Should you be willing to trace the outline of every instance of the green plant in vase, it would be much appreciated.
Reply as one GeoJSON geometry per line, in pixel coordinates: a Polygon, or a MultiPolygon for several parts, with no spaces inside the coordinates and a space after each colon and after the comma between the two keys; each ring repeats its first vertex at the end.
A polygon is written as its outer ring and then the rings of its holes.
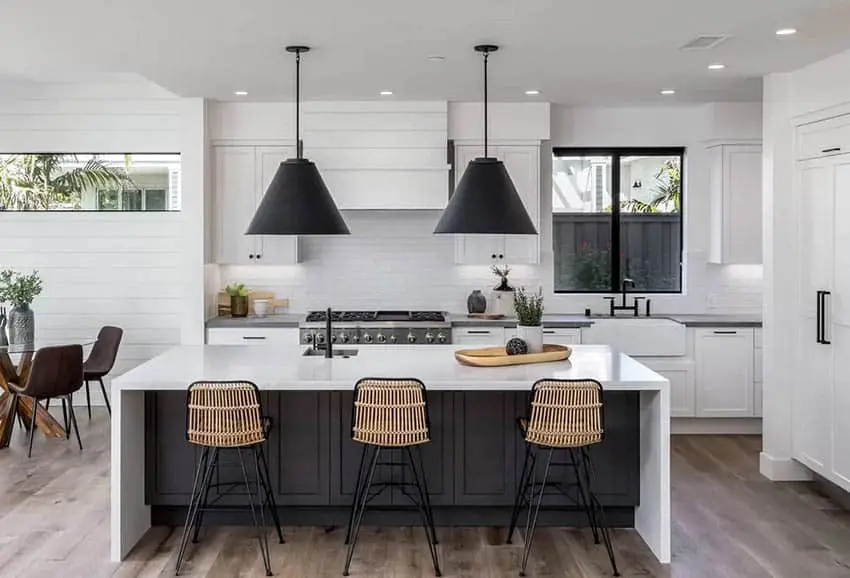
{"type": "Polygon", "coordinates": [[[521,339],[527,344],[529,353],[540,353],[543,349],[542,319],[544,308],[542,292],[528,293],[524,287],[514,292],[514,306],[518,320],[517,337],[521,339]]]}
{"type": "Polygon", "coordinates": [[[512,268],[506,265],[492,265],[490,269],[499,279],[499,284],[491,291],[489,303],[490,303],[490,313],[505,316],[510,315],[513,308],[513,293],[514,289],[510,286],[508,278],[512,268]]]}
{"type": "Polygon", "coordinates": [[[8,318],[9,340],[12,344],[30,344],[34,342],[35,333],[34,320],[34,313],[31,307],[33,300],[42,292],[42,281],[37,271],[28,274],[18,273],[10,269],[0,272],[0,302],[11,304],[8,318]]]}
{"type": "Polygon", "coordinates": [[[234,284],[225,286],[225,292],[230,297],[231,311],[231,317],[247,317],[249,308],[249,292],[244,284],[234,284]]]}

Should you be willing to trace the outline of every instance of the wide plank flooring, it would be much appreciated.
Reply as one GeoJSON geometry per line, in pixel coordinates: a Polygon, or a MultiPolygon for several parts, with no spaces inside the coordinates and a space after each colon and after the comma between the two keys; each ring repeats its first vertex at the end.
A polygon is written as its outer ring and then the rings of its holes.
{"type": "MultiPolygon", "coordinates": [[[[758,474],[759,437],[728,437],[675,437],[673,445],[673,563],[667,568],[658,565],[637,534],[627,529],[614,532],[615,545],[623,577],[699,578],[850,578],[850,515],[803,483],[772,484],[758,474]]],[[[99,409],[91,422],[78,411],[85,450],[80,454],[73,443],[36,437],[32,459],[26,459],[24,437],[18,433],[9,450],[0,451],[0,577],[142,578],[173,575],[179,529],[154,528],[121,566],[108,561],[109,515],[109,465],[108,416],[99,409]]],[[[504,528],[438,528],[444,577],[516,577],[523,542],[517,538],[512,546],[504,545],[504,528]]],[[[364,528],[351,575],[372,578],[409,578],[434,575],[420,528],[364,528]]],[[[603,547],[594,546],[589,532],[564,528],[539,529],[527,574],[538,578],[611,576],[603,547]]],[[[345,553],[341,530],[286,527],[287,544],[271,543],[275,576],[310,578],[340,577],[345,553]]],[[[182,575],[209,578],[265,576],[255,542],[248,528],[218,528],[203,532],[201,543],[191,550],[182,575]]]]}

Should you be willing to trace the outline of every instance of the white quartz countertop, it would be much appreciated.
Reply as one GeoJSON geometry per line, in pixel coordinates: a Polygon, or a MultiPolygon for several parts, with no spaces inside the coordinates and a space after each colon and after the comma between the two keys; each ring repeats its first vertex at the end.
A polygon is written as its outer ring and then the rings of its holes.
{"type": "Polygon", "coordinates": [[[201,380],[247,380],[256,383],[261,389],[278,390],[345,390],[353,388],[357,380],[364,377],[417,378],[423,381],[429,390],[527,390],[538,379],[571,379],[590,378],[598,380],[605,389],[631,391],[667,389],[669,383],[666,379],[634,359],[607,346],[589,345],[575,345],[569,361],[493,368],[464,367],[454,359],[454,352],[461,348],[456,345],[416,345],[360,346],[358,355],[348,358],[303,357],[303,346],[255,345],[189,345],[175,347],[133,369],[112,381],[112,388],[119,390],[185,390],[190,383],[201,380]]]}

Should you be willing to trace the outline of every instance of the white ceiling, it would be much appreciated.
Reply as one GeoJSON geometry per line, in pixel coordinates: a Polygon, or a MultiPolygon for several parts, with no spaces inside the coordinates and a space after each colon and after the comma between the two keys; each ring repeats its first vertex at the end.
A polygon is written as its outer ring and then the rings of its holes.
{"type": "Polygon", "coordinates": [[[540,89],[537,99],[568,104],[616,104],[758,100],[764,73],[790,70],[850,47],[850,0],[430,0],[415,2],[408,0],[139,0],[132,2],[109,0],[4,0],[0,5],[0,83],[11,78],[35,81],[105,73],[137,73],[180,95],[236,100],[233,90],[248,90],[248,101],[292,100],[294,61],[283,49],[289,43],[307,43],[315,48],[303,59],[303,98],[314,100],[376,99],[380,90],[394,90],[394,100],[479,100],[481,96],[481,61],[471,47],[482,41],[499,43],[504,49],[491,57],[491,98],[495,100],[526,100],[525,89],[540,89]],[[682,52],[679,47],[701,34],[729,34],[729,40],[708,52],[682,52]],[[785,26],[800,29],[796,36],[777,38],[774,30],[785,26]],[[716,60],[728,66],[724,71],[710,71],[705,67],[716,60]],[[677,95],[663,98],[658,93],[661,88],[676,88],[677,95]],[[432,54],[446,57],[441,63],[427,60],[432,54]]]}

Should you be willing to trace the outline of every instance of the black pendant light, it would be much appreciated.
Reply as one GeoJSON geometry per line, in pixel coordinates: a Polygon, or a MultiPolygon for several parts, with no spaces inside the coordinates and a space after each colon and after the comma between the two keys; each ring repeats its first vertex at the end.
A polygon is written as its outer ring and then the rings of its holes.
{"type": "Polygon", "coordinates": [[[285,50],[296,54],[296,158],[286,160],[281,163],[258,208],[247,230],[246,235],[337,235],[350,233],[319,172],[314,163],[302,157],[302,149],[300,137],[300,67],[301,53],[309,51],[309,46],[288,46],[285,50]]]}
{"type": "Polygon", "coordinates": [[[531,235],[538,233],[526,210],[502,161],[488,157],[488,87],[487,70],[489,53],[499,50],[497,45],[477,45],[474,50],[483,54],[484,64],[484,157],[472,160],[467,167],[435,229],[434,234],[526,234],[531,235]]]}

